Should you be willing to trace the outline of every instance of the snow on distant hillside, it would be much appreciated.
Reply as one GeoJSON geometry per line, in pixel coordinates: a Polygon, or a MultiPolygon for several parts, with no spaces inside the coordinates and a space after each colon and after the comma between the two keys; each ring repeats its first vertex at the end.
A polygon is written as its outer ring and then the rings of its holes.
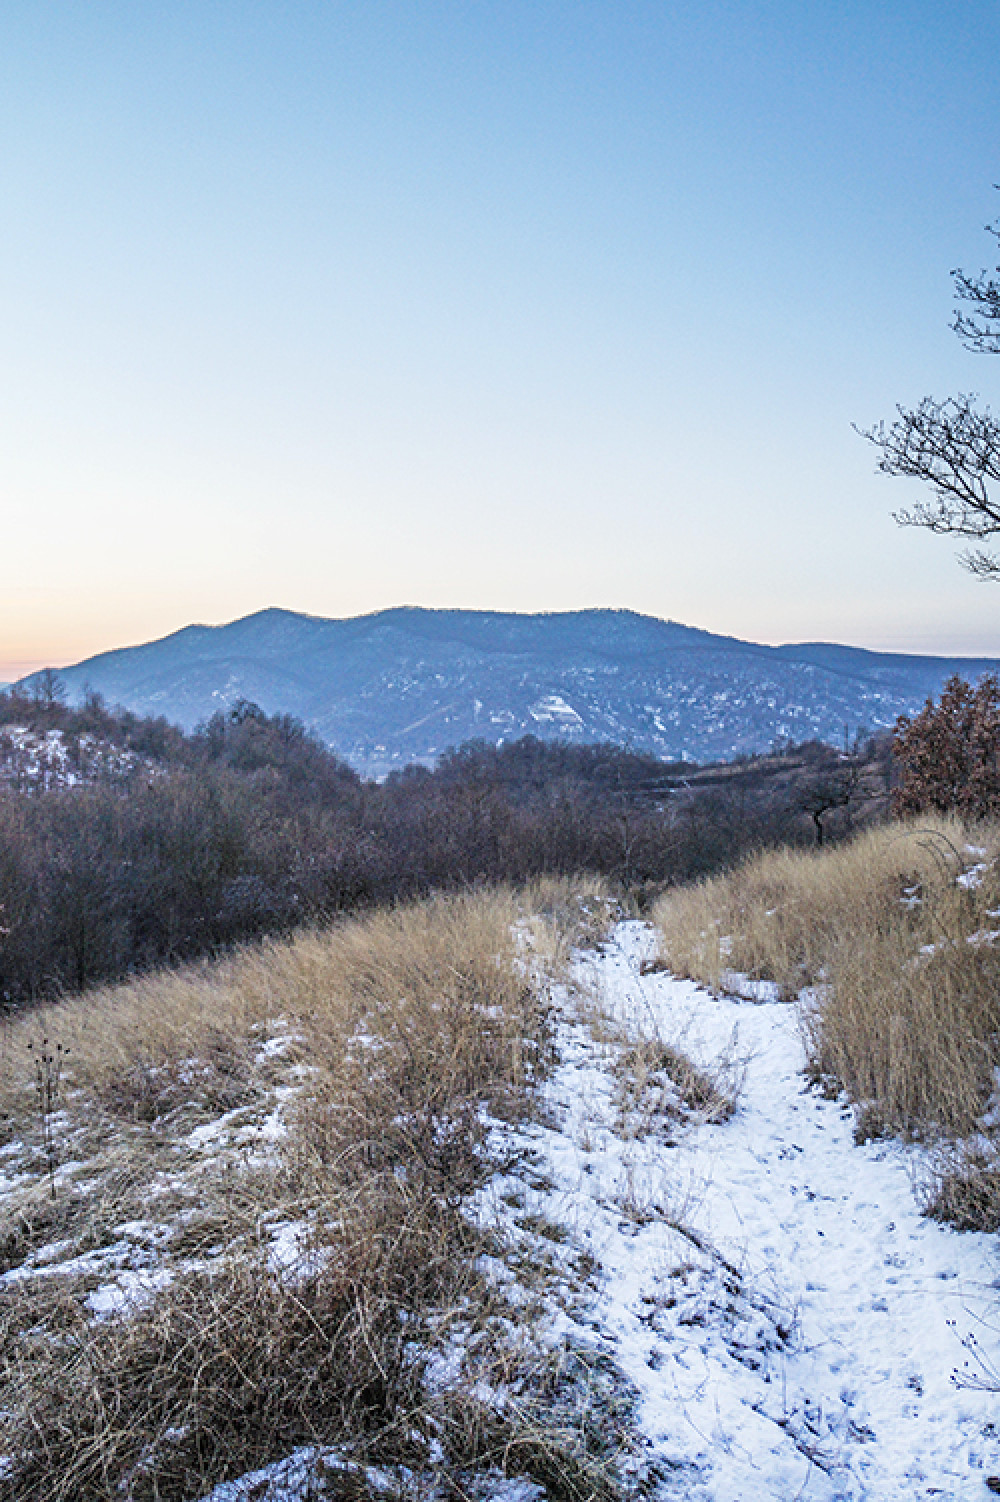
{"type": "Polygon", "coordinates": [[[116,746],[88,732],[71,738],[61,730],[37,731],[15,724],[0,726],[0,783],[22,789],[45,791],[126,777],[146,760],[133,752],[116,746]]]}

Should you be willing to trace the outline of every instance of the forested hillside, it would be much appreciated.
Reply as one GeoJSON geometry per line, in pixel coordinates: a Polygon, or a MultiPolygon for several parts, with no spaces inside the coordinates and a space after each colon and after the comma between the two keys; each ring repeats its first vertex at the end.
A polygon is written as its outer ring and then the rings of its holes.
{"type": "Polygon", "coordinates": [[[186,960],[261,934],[424,893],[487,881],[521,881],[542,873],[596,872],[632,888],[675,882],[728,865],[746,850],[784,840],[813,842],[818,830],[847,827],[878,803],[880,770],[816,745],[735,766],[701,769],[614,747],[544,743],[529,737],[503,747],[475,742],[441,756],[434,769],[413,765],[379,783],[364,780],[296,720],[241,702],[187,734],[163,720],[110,710],[92,693],[79,709],[66,706],[52,682],[48,692],[0,694],[0,995],[11,1006],[162,963],[186,960]]]}
{"type": "MultiPolygon", "coordinates": [[[[140,715],[164,715],[188,728],[247,699],[271,712],[292,712],[357,769],[375,776],[417,760],[429,764],[447,748],[474,738],[503,744],[530,734],[542,739],[627,744],[665,760],[712,761],[768,752],[775,744],[819,739],[841,745],[845,730],[889,728],[900,713],[912,714],[956,672],[971,680],[997,668],[996,660],[911,656],[815,642],[771,647],[624,610],[599,609],[531,614],[401,607],[348,619],[329,619],[273,608],[218,626],[190,625],[160,640],[106,652],[62,670],[72,702],[82,702],[89,686],[140,715]]],[[[45,676],[24,680],[30,692],[45,676]]]]}

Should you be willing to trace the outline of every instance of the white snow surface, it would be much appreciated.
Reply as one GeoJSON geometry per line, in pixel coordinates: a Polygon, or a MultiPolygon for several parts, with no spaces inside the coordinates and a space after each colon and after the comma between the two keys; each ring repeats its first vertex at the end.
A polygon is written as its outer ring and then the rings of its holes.
{"type": "MultiPolygon", "coordinates": [[[[286,1459],[214,1488],[201,1502],[310,1502],[323,1496],[385,1495],[389,1502],[407,1490],[417,1495],[428,1495],[417,1476],[403,1468],[390,1471],[354,1464],[344,1459],[336,1449],[307,1446],[299,1449],[286,1459]]],[[[489,1480],[483,1490],[477,1489],[475,1502],[544,1502],[544,1493],[540,1488],[522,1479],[507,1480],[498,1476],[489,1480]]]]}
{"type": "Polygon", "coordinates": [[[631,1035],[658,1038],[710,1067],[718,1060],[739,1089],[736,1113],[722,1124],[657,1121],[630,1137],[614,1102],[613,1045],[599,1043],[566,996],[559,1031],[560,1064],[547,1089],[553,1124],[530,1129],[540,1173],[554,1186],[525,1193],[529,1209],[568,1229],[573,1246],[586,1248],[599,1266],[592,1305],[565,1300],[562,1333],[606,1352],[639,1394],[638,1416],[650,1463],[662,1473],[657,1494],[697,1502],[810,1499],[892,1502],[928,1497],[984,1498],[986,1478],[1000,1472],[1000,1418],[996,1394],[968,1384],[1000,1370],[1000,1269],[994,1237],[953,1231],[922,1217],[914,1189],[921,1156],[896,1144],[853,1145],[851,1112],[807,1086],[796,1009],[787,1003],[720,997],[663,973],[640,974],[640,962],[656,951],[650,928],[622,923],[602,952],[577,958],[578,983],[631,1035]]]}
{"type": "Polygon", "coordinates": [[[319,1482],[343,1477],[345,1483],[355,1480],[363,1483],[375,1494],[384,1491],[391,1497],[398,1490],[394,1483],[399,1480],[373,1468],[354,1467],[342,1460],[336,1450],[302,1447],[284,1460],[217,1487],[201,1502],[288,1502],[293,1499],[316,1497],[316,1487],[319,1482]]]}

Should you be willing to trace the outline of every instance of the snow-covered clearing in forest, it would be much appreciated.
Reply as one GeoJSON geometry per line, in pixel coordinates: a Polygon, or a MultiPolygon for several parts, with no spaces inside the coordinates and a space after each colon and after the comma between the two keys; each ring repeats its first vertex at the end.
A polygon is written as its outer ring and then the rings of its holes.
{"type": "MultiPolygon", "coordinates": [[[[565,1229],[559,1253],[567,1259],[584,1249],[593,1260],[595,1296],[590,1304],[568,1297],[555,1321],[566,1337],[605,1350],[638,1393],[637,1420],[662,1496],[709,1502],[812,1499],[982,1498],[1000,1465],[998,1396],[973,1384],[1000,1370],[1000,1262],[994,1237],[952,1231],[923,1217],[913,1189],[920,1154],[891,1143],[854,1146],[851,1112],[807,1086],[795,1008],[779,1002],[721,998],[663,973],[640,973],[656,944],[647,925],[622,923],[600,952],[579,955],[575,972],[586,1012],[607,1014],[627,1036],[656,1038],[721,1071],[738,1093],[732,1117],[713,1125],[637,1107],[623,1116],[612,1065],[622,1044],[602,1036],[570,994],[562,999],[558,1068],[547,1088],[552,1123],[530,1128],[536,1171],[552,1188],[521,1186],[524,1215],[565,1229]],[[977,1342],[978,1359],[962,1343],[970,1336],[977,1342]]],[[[511,1200],[518,1185],[496,1186],[511,1200]]]]}

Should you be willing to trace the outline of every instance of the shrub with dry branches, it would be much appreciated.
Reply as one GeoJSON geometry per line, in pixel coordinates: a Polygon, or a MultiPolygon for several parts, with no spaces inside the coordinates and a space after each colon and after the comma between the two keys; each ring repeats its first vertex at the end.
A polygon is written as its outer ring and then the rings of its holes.
{"type": "Polygon", "coordinates": [[[901,770],[901,782],[894,799],[896,812],[903,815],[933,812],[980,820],[995,817],[1000,811],[1000,678],[986,674],[975,688],[956,674],[948,680],[937,703],[929,699],[924,709],[913,718],[901,717],[896,725],[892,747],[901,770]]]}

